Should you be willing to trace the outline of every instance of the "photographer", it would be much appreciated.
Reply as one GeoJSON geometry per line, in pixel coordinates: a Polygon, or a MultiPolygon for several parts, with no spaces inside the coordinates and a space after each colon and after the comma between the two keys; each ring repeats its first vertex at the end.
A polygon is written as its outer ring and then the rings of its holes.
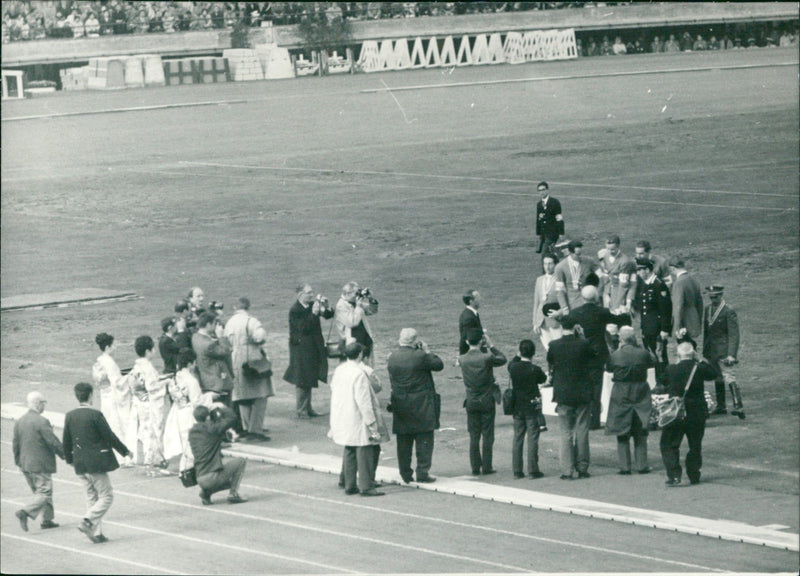
{"type": "Polygon", "coordinates": [[[443,371],[444,365],[440,357],[430,352],[426,343],[418,339],[416,330],[412,328],[403,328],[400,333],[397,349],[389,356],[387,364],[391,385],[391,403],[393,418],[393,432],[397,438],[397,451],[399,471],[404,482],[409,483],[412,479],[412,469],[411,465],[412,449],[416,443],[417,466],[416,471],[416,481],[425,483],[434,482],[436,478],[429,474],[434,446],[434,431],[438,426],[438,416],[436,402],[436,391],[431,371],[443,371]]]}
{"type": "Polygon", "coordinates": [[[296,385],[296,410],[297,418],[311,418],[323,415],[314,411],[311,404],[312,389],[318,387],[318,381],[328,382],[328,361],[320,323],[320,317],[330,319],[335,313],[329,306],[327,298],[315,294],[310,284],[302,284],[297,287],[297,298],[289,312],[289,365],[283,376],[284,381],[296,385]]]}
{"type": "Polygon", "coordinates": [[[341,341],[341,348],[354,341],[362,345],[363,349],[363,362],[372,367],[373,334],[366,317],[377,313],[378,304],[368,288],[361,289],[357,282],[351,281],[344,285],[341,296],[335,307],[334,320],[337,332],[341,341]]]}
{"type": "Polygon", "coordinates": [[[222,444],[226,439],[226,430],[235,424],[237,418],[231,409],[220,403],[213,403],[210,410],[205,406],[197,406],[193,412],[196,423],[189,432],[189,443],[194,456],[197,480],[200,487],[200,497],[204,506],[212,504],[210,495],[229,488],[228,502],[232,504],[248,501],[239,495],[238,491],[246,466],[246,460],[242,458],[232,458],[223,464],[221,452],[222,444]]]}

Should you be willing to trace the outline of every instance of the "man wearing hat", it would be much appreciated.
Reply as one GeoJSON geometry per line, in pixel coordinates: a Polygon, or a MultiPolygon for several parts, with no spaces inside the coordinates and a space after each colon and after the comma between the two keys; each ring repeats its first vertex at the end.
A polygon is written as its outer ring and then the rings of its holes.
{"type": "Polygon", "coordinates": [[[672,303],[668,287],[655,273],[653,260],[645,256],[636,258],[637,282],[636,297],[634,301],[634,308],[640,316],[642,337],[644,347],[656,355],[656,378],[658,383],[662,384],[664,369],[668,363],[667,348],[667,343],[672,321],[672,303]]]}
{"type": "Polygon", "coordinates": [[[547,182],[542,181],[537,185],[537,189],[542,198],[537,202],[536,211],[537,216],[536,223],[536,233],[540,238],[539,246],[536,252],[546,254],[550,252],[553,246],[558,240],[559,236],[564,235],[564,224],[561,205],[559,201],[555,198],[551,198],[549,194],[549,186],[547,182]]]}
{"type": "Polygon", "coordinates": [[[700,335],[702,327],[703,309],[703,301],[700,284],[687,272],[684,260],[681,256],[673,256],[669,262],[670,267],[673,278],[672,293],[672,306],[673,324],[672,328],[677,338],[682,338],[687,335],[692,339],[697,339],[700,335]]]}
{"type": "Polygon", "coordinates": [[[588,284],[589,275],[596,274],[598,267],[597,262],[591,258],[582,255],[583,242],[576,240],[571,240],[567,246],[568,256],[556,265],[554,272],[557,299],[562,310],[566,313],[571,309],[577,308],[585,302],[581,294],[581,289],[588,284]]]}
{"type": "Polygon", "coordinates": [[[419,339],[416,331],[412,328],[403,328],[400,333],[397,349],[391,353],[387,361],[387,368],[391,384],[391,403],[393,418],[392,432],[396,435],[399,472],[404,482],[409,483],[412,479],[412,448],[416,445],[417,466],[416,471],[416,481],[425,483],[434,482],[436,478],[429,474],[434,446],[434,430],[438,428],[439,412],[432,372],[443,370],[444,364],[440,357],[432,353],[425,342],[419,339]]]}
{"type": "Polygon", "coordinates": [[[725,384],[730,388],[733,405],[732,415],[737,415],[740,419],[746,419],[739,387],[736,382],[735,367],[737,360],[739,341],[739,330],[737,314],[723,299],[724,287],[717,285],[712,285],[705,289],[710,299],[710,305],[705,308],[703,319],[703,356],[715,367],[715,387],[717,407],[713,414],[727,414],[725,384]]]}

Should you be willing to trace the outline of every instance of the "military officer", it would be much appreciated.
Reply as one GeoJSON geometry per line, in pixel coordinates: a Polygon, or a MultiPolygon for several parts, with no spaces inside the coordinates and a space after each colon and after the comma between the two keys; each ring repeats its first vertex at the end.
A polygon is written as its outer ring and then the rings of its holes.
{"type": "Polygon", "coordinates": [[[704,288],[710,299],[710,305],[705,308],[703,316],[703,355],[716,370],[715,387],[717,407],[713,414],[727,414],[725,385],[728,384],[731,393],[733,405],[732,415],[736,415],[741,419],[746,419],[739,387],[736,381],[735,366],[738,362],[737,358],[739,343],[739,330],[737,313],[723,299],[724,287],[716,285],[704,288]]]}
{"type": "Polygon", "coordinates": [[[636,258],[638,282],[634,304],[635,311],[640,315],[642,336],[643,343],[645,348],[656,355],[656,381],[662,385],[665,367],[668,363],[667,348],[667,340],[671,329],[672,317],[672,303],[668,287],[655,273],[653,260],[645,256],[636,258]]]}

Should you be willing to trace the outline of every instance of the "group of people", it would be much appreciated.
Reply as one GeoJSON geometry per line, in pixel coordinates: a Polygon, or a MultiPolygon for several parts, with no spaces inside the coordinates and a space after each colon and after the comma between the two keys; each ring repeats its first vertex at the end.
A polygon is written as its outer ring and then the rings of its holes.
{"type": "Polygon", "coordinates": [[[562,479],[589,477],[589,430],[601,428],[603,372],[612,373],[613,386],[607,414],[606,433],[618,437],[619,474],[648,473],[647,442],[653,406],[652,393],[683,397],[688,417],[662,431],[660,445],[670,487],[680,484],[682,470],[678,462],[679,447],[684,435],[688,436],[687,475],[692,484],[700,481],[702,439],[709,410],[704,391],[704,381],[714,380],[716,400],[714,414],[727,414],[726,387],[730,392],[734,415],[746,419],[735,367],[738,362],[739,330],[737,312],[724,300],[724,287],[715,284],[704,289],[710,303],[704,307],[703,291],[680,255],[668,259],[652,254],[649,241],[639,240],[631,257],[623,253],[619,236],[609,236],[596,258],[584,255],[582,241],[561,239],[565,227],[560,203],[549,195],[549,186],[543,181],[538,187],[541,197],[536,209],[543,272],[536,280],[534,295],[533,328],[545,349],[562,436],[560,455],[562,479]],[[667,351],[669,338],[676,339],[678,362],[670,366],[667,351]],[[655,390],[648,383],[648,369],[655,369],[655,390]],[[641,339],[639,346],[633,325],[638,321],[641,339]],[[634,457],[631,463],[630,440],[634,442],[634,457]],[[701,351],[696,348],[701,335],[703,343],[701,351]]]}
{"type": "MultiPolygon", "coordinates": [[[[703,382],[715,380],[716,414],[727,414],[726,387],[730,394],[733,415],[746,418],[736,374],[739,342],[738,318],[718,284],[705,288],[711,302],[704,307],[701,285],[688,273],[683,257],[662,258],[651,253],[649,241],[638,241],[633,256],[624,255],[618,235],[610,236],[596,258],[584,255],[582,241],[561,239],[566,229],[560,202],[551,196],[547,182],[539,183],[536,223],[542,269],[534,288],[533,335],[545,350],[546,367],[534,364],[535,340],[524,338],[511,362],[492,342],[480,319],[482,297],[475,288],[465,291],[459,322],[458,362],[464,385],[471,474],[494,475],[493,452],[496,407],[502,396],[493,370],[508,363],[514,425],[512,464],[514,478],[542,478],[538,453],[542,400],[540,386],[552,386],[560,430],[560,479],[590,478],[589,430],[601,428],[603,374],[609,372],[613,381],[604,433],[617,436],[619,475],[648,474],[647,444],[654,396],[682,397],[687,415],[661,430],[660,447],[669,486],[681,485],[680,445],[687,436],[686,475],[692,485],[701,481],[702,440],[709,411],[703,382]],[[678,362],[670,365],[666,345],[675,337],[678,362]],[[655,371],[655,389],[648,382],[648,370],[655,371]],[[641,346],[634,327],[638,320],[641,346]]],[[[79,528],[93,543],[105,542],[101,522],[114,497],[107,473],[119,467],[115,451],[127,468],[141,461],[148,476],[170,475],[168,460],[179,455],[181,475],[194,471],[202,503],[208,506],[214,493],[228,489],[231,504],[247,501],[237,492],[246,466],[244,459],[222,459],[221,448],[238,437],[247,442],[269,441],[264,424],[268,398],[274,395],[266,329],[250,312],[250,299],[239,297],[229,320],[222,322],[223,304],[212,301],[206,308],[203,290],[195,286],[173,308],[174,313],[161,321],[162,334],[157,343],[164,370],[154,367],[155,342],[146,334],[135,339],[136,362],[124,375],[114,359],[114,337],[102,332],[95,338],[101,353],[92,368],[93,384],[81,382],[73,389],[80,406],[66,415],[63,440],[59,440],[42,414],[46,401],[38,391],[27,396],[28,412],[15,424],[13,446],[15,462],[22,470],[35,498],[15,513],[23,530],[28,530],[28,521],[42,514],[42,529],[55,528],[51,479],[57,455],[72,464],[85,485],[89,508],[79,528]],[[99,389],[100,411],[91,407],[99,389]]],[[[369,320],[379,307],[370,290],[353,281],[345,284],[334,307],[308,283],[299,283],[289,315],[289,364],[282,378],[296,387],[296,418],[325,416],[312,408],[312,391],[329,376],[329,358],[338,363],[332,372],[329,437],[344,449],[339,486],[348,494],[382,496],[375,474],[382,443],[391,439],[377,395],[383,387],[374,369],[374,335],[369,320]],[[327,339],[323,336],[320,319],[332,320],[327,339]]],[[[404,482],[435,482],[431,471],[435,432],[439,427],[441,401],[432,376],[445,365],[412,328],[403,328],[386,364],[391,387],[389,404],[400,475],[404,482]]]]}

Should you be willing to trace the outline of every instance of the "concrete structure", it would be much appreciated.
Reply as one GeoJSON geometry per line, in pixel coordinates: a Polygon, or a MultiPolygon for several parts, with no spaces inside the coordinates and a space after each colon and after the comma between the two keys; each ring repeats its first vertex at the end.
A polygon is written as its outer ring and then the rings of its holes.
{"type": "MultiPolygon", "coordinates": [[[[363,21],[352,21],[353,44],[360,44],[364,41],[437,36],[441,37],[483,34],[499,32],[573,28],[577,32],[649,27],[686,26],[798,20],[797,4],[788,2],[754,3],[688,3],[684,2],[552,10],[363,21]]],[[[7,68],[33,65],[84,62],[94,57],[124,56],[136,54],[155,54],[174,57],[220,54],[231,47],[230,30],[114,36],[103,36],[96,38],[64,39],[9,43],[3,46],[3,65],[7,68]]],[[[275,42],[278,46],[291,49],[303,46],[296,26],[279,26],[272,28],[252,28],[249,42],[253,45],[275,42]]]]}

